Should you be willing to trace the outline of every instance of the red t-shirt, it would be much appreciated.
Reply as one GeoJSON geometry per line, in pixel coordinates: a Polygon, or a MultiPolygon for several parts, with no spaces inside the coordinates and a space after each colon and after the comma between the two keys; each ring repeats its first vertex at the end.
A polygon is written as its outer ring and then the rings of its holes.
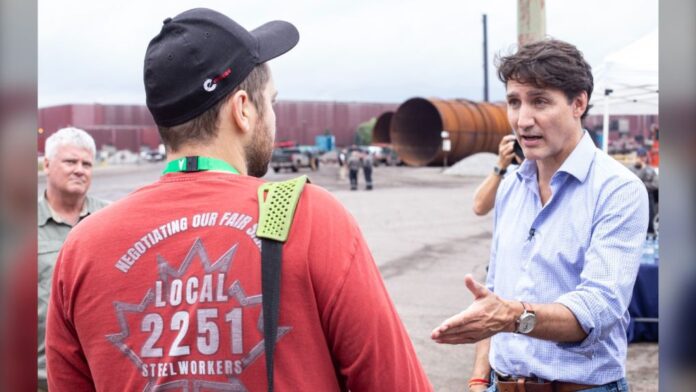
{"type": "MultiPolygon", "coordinates": [[[[56,264],[47,321],[46,349],[49,387],[52,392],[70,391],[203,390],[267,390],[261,316],[260,240],[255,237],[258,214],[257,190],[262,180],[225,173],[203,172],[170,174],[94,214],[73,229],[64,244],[56,264]]],[[[354,219],[327,191],[309,184],[303,191],[283,255],[278,339],[276,346],[275,382],[277,391],[335,391],[345,387],[353,391],[432,391],[405,329],[387,293],[376,265],[354,219]]]]}

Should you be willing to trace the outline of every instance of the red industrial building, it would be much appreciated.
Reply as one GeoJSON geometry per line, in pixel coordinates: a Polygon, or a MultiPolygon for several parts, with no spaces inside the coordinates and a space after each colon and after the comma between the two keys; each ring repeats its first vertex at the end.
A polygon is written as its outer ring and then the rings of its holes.
{"type": "Polygon", "coordinates": [[[359,124],[377,117],[385,111],[393,111],[398,107],[398,103],[333,102],[311,101],[280,101],[274,107],[277,119],[276,141],[295,140],[302,144],[315,144],[315,136],[323,134],[327,131],[336,137],[336,146],[346,146],[354,143],[355,133],[359,124]]]}
{"type": "MultiPolygon", "coordinates": [[[[38,150],[43,154],[45,139],[50,135],[62,127],[73,126],[85,129],[95,138],[98,150],[105,145],[113,146],[117,149],[126,149],[137,153],[143,145],[155,150],[160,142],[157,128],[146,106],[142,105],[67,104],[39,109],[39,128],[38,150]]],[[[394,111],[399,104],[350,102],[291,101],[279,101],[274,107],[277,118],[277,128],[276,141],[292,140],[300,144],[314,145],[316,136],[323,134],[327,131],[336,137],[336,145],[345,146],[353,143],[356,129],[359,124],[390,110],[394,111]]]]}
{"type": "Polygon", "coordinates": [[[160,143],[160,139],[157,128],[147,108],[143,105],[113,105],[91,104],[70,104],[48,107],[39,109],[39,128],[38,151],[43,154],[46,138],[59,129],[68,126],[74,126],[85,130],[93,136],[97,145],[97,149],[101,149],[105,145],[113,146],[119,149],[127,149],[137,153],[141,146],[147,146],[155,150],[160,143]]]}

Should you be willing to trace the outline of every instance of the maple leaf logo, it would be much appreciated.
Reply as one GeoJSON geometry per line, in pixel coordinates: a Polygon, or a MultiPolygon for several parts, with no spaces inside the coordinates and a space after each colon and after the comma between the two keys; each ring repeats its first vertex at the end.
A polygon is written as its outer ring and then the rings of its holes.
{"type": "MultiPolygon", "coordinates": [[[[191,248],[178,268],[174,268],[163,256],[157,254],[158,273],[163,286],[168,292],[171,288],[171,282],[175,279],[184,278],[189,268],[195,259],[199,260],[206,274],[216,272],[224,275],[224,281],[233,262],[238,247],[238,243],[231,246],[222,256],[212,263],[200,238],[196,238],[191,248]]],[[[241,372],[236,375],[229,375],[226,382],[211,381],[198,379],[181,379],[157,384],[157,377],[151,374],[147,375],[147,383],[143,391],[163,391],[167,390],[198,391],[206,390],[225,391],[247,391],[247,389],[237,377],[265,352],[265,343],[263,338],[247,352],[241,360],[241,372]]],[[[131,361],[138,371],[146,365],[145,361],[127,344],[127,340],[131,335],[127,316],[131,314],[144,315],[155,301],[155,288],[149,288],[140,303],[128,303],[114,300],[113,305],[120,331],[113,334],[105,335],[106,339],[131,361]]],[[[235,280],[226,290],[226,294],[233,298],[244,308],[262,305],[262,295],[247,295],[239,281],[235,280]]],[[[278,326],[276,341],[278,341],[293,328],[289,326],[278,326]]],[[[257,328],[263,337],[263,311],[261,310],[258,319],[257,328]]]]}

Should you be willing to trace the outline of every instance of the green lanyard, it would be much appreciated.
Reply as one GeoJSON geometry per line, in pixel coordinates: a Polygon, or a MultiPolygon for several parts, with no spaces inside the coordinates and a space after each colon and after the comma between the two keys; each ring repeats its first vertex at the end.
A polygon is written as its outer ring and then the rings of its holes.
{"type": "Polygon", "coordinates": [[[237,170],[226,162],[215,158],[195,156],[188,156],[172,161],[170,161],[165,168],[162,174],[165,174],[177,172],[194,172],[212,170],[229,172],[235,174],[240,174],[237,170]]]}

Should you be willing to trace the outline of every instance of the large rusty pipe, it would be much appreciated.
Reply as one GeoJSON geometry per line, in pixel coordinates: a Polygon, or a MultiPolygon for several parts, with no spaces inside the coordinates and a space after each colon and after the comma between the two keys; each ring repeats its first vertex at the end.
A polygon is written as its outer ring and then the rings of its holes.
{"type": "Polygon", "coordinates": [[[375,144],[379,143],[383,144],[387,144],[391,143],[390,134],[390,126],[391,120],[394,114],[394,111],[386,111],[379,116],[376,121],[375,125],[373,129],[372,138],[372,143],[375,144]]]}
{"type": "Polygon", "coordinates": [[[503,136],[511,133],[504,103],[495,103],[475,102],[467,100],[444,100],[433,98],[428,99],[416,97],[406,101],[398,107],[391,120],[390,137],[393,147],[405,163],[412,166],[420,166],[442,163],[445,155],[442,149],[442,131],[448,131],[451,142],[451,150],[447,155],[449,162],[455,162],[472,154],[480,152],[498,153],[498,145],[503,136]]]}

